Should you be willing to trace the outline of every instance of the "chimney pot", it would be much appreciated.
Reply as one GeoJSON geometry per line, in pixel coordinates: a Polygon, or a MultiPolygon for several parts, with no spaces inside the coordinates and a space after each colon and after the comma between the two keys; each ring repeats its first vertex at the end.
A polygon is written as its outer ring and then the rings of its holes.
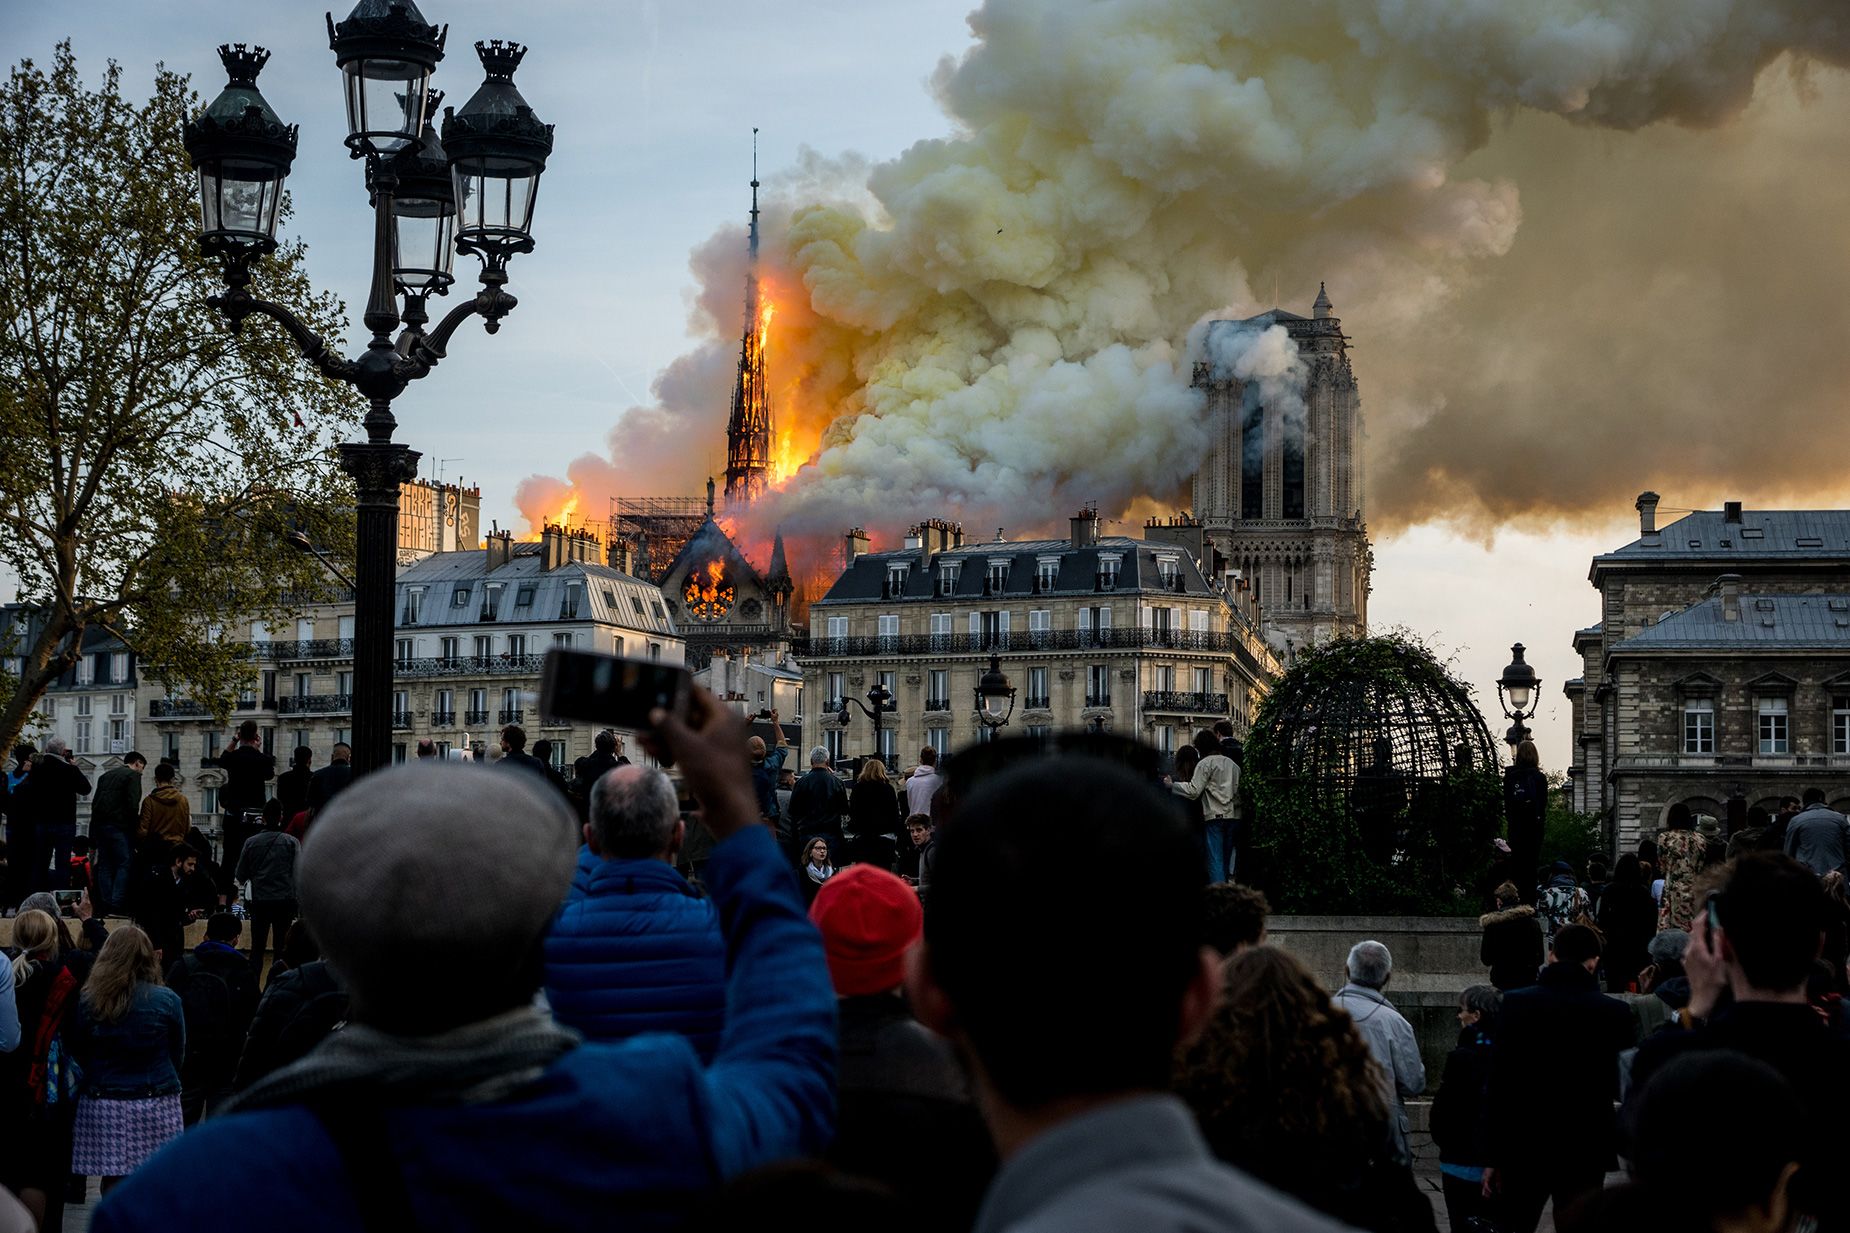
{"type": "Polygon", "coordinates": [[[864,528],[857,526],[849,529],[844,538],[844,563],[851,566],[857,558],[869,551],[869,540],[864,528]]]}
{"type": "Polygon", "coordinates": [[[1742,519],[1743,506],[1741,501],[1729,501],[1724,504],[1724,522],[1731,524],[1740,524],[1742,519]]]}
{"type": "Polygon", "coordinates": [[[1647,491],[1640,494],[1635,504],[1640,516],[1640,528],[1642,537],[1657,534],[1656,513],[1660,498],[1658,493],[1647,491]]]}
{"type": "Polygon", "coordinates": [[[1096,509],[1083,509],[1070,519],[1071,541],[1075,548],[1083,548],[1095,546],[1098,540],[1098,517],[1096,509]]]}

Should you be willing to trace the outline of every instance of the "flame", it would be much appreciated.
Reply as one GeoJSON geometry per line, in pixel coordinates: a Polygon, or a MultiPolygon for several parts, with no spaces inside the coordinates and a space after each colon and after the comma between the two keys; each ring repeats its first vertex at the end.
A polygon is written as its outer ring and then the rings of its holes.
{"type": "Polygon", "coordinates": [[[695,620],[717,621],[730,611],[735,597],[735,588],[726,581],[721,563],[715,559],[707,562],[703,567],[690,571],[684,590],[683,598],[688,612],[695,620]]]}
{"type": "Polygon", "coordinates": [[[759,345],[761,349],[765,348],[768,341],[768,333],[775,311],[775,304],[767,299],[762,306],[759,318],[759,345]]]}

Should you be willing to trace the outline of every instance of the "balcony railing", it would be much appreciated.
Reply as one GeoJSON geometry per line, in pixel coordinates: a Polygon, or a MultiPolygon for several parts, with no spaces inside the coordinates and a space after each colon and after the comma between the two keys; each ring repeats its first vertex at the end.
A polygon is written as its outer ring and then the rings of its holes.
{"type": "Polygon", "coordinates": [[[452,711],[437,711],[432,714],[432,727],[449,727],[454,726],[457,718],[456,713],[452,711]]]}
{"type": "Polygon", "coordinates": [[[943,711],[949,711],[952,706],[951,700],[947,698],[926,698],[923,709],[928,712],[943,711]]]}
{"type": "Polygon", "coordinates": [[[486,724],[489,719],[489,712],[485,710],[470,710],[465,713],[465,722],[467,726],[478,726],[486,724]]]}
{"type": "Polygon", "coordinates": [[[278,714],[319,714],[342,713],[351,711],[351,696],[347,694],[311,695],[278,698],[278,714]]]}
{"type": "Polygon", "coordinates": [[[212,709],[204,703],[187,700],[163,699],[149,701],[149,718],[189,718],[206,717],[213,714],[212,709]]]}
{"type": "Polygon", "coordinates": [[[281,661],[324,659],[352,659],[354,641],[350,638],[283,640],[252,644],[253,658],[281,661]]]}
{"type": "Polygon", "coordinates": [[[1144,691],[1142,698],[1142,707],[1146,711],[1225,716],[1229,714],[1227,694],[1220,693],[1167,691],[1144,691]]]}
{"type": "Polygon", "coordinates": [[[1098,694],[1087,693],[1085,700],[1085,706],[1089,708],[1108,708],[1112,706],[1110,693],[1098,694]]]}
{"type": "Polygon", "coordinates": [[[394,660],[394,676],[404,678],[495,675],[538,675],[544,661],[544,655],[517,655],[461,656],[394,660]]]}
{"type": "Polygon", "coordinates": [[[395,710],[392,714],[392,728],[397,729],[410,729],[413,725],[414,713],[408,710],[403,711],[395,710]]]}
{"type": "Polygon", "coordinates": [[[502,724],[517,724],[523,721],[524,710],[520,708],[502,708],[498,713],[498,722],[502,724]]]}
{"type": "Polygon", "coordinates": [[[1043,695],[1026,697],[1023,702],[1024,709],[1031,710],[1042,710],[1050,708],[1050,697],[1043,695]]]}
{"type": "Polygon", "coordinates": [[[806,655],[812,659],[949,654],[986,654],[992,651],[1010,652],[1163,649],[1186,651],[1251,651],[1246,639],[1238,633],[1129,628],[1121,629],[1021,631],[988,634],[950,633],[892,636],[813,637],[808,640],[806,655]]]}

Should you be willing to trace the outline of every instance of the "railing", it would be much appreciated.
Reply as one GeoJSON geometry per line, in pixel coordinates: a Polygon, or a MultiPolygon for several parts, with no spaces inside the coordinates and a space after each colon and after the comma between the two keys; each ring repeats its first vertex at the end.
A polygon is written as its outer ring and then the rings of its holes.
{"type": "Polygon", "coordinates": [[[347,694],[312,695],[278,698],[278,714],[318,714],[343,713],[351,710],[351,696],[347,694]]]}
{"type": "Polygon", "coordinates": [[[1089,708],[1108,708],[1112,706],[1111,695],[1107,693],[1103,694],[1095,694],[1087,693],[1085,700],[1085,706],[1089,708]]]}
{"type": "Polygon", "coordinates": [[[1023,702],[1024,709],[1033,710],[1050,709],[1050,697],[1043,695],[1026,697],[1023,702]]]}
{"type": "Polygon", "coordinates": [[[951,710],[952,704],[950,698],[927,698],[924,704],[924,710],[930,712],[951,710]]]}
{"type": "Polygon", "coordinates": [[[185,718],[210,716],[214,713],[209,706],[200,702],[185,700],[164,699],[149,701],[149,718],[185,718]]]}
{"type": "Polygon", "coordinates": [[[1146,711],[1152,711],[1224,716],[1229,714],[1228,695],[1221,693],[1166,691],[1144,691],[1142,698],[1142,708],[1146,711]]]}
{"type": "Polygon", "coordinates": [[[465,725],[470,726],[479,726],[487,723],[489,718],[489,712],[485,710],[468,710],[465,715],[465,725]]]}
{"type": "Polygon", "coordinates": [[[544,661],[544,655],[517,655],[440,657],[394,660],[394,677],[429,677],[485,675],[538,675],[544,661]]]}
{"type": "Polygon", "coordinates": [[[811,637],[805,654],[812,659],[843,658],[873,658],[885,655],[984,654],[991,651],[1010,652],[1160,649],[1211,651],[1250,650],[1246,639],[1239,633],[1129,628],[1121,629],[1021,631],[988,634],[950,633],[893,636],[811,637]]]}
{"type": "Polygon", "coordinates": [[[773,637],[790,639],[793,644],[807,641],[807,634],[800,631],[793,631],[789,626],[768,623],[701,625],[689,622],[680,632],[689,643],[710,642],[723,643],[758,637],[773,637]]]}
{"type": "Polygon", "coordinates": [[[392,728],[397,729],[410,729],[413,725],[414,712],[408,711],[399,711],[395,710],[392,714],[392,728]]]}
{"type": "Polygon", "coordinates": [[[277,661],[321,659],[351,659],[353,654],[353,640],[349,638],[284,640],[252,644],[253,658],[277,661]]]}
{"type": "Polygon", "coordinates": [[[524,711],[520,708],[502,708],[498,713],[498,722],[502,724],[517,724],[522,722],[524,711]]]}
{"type": "Polygon", "coordinates": [[[258,701],[254,698],[239,698],[234,705],[234,710],[240,712],[253,711],[258,708],[258,701]]]}
{"type": "Polygon", "coordinates": [[[432,714],[432,727],[450,727],[455,725],[456,719],[456,713],[452,711],[437,711],[432,714]]]}

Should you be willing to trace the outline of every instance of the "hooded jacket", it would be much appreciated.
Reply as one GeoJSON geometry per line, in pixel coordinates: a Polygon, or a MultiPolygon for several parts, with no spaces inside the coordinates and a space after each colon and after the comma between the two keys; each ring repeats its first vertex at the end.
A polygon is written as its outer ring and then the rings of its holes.
{"type": "Polygon", "coordinates": [[[725,948],[714,903],[698,896],[676,869],[658,859],[604,858],[581,846],[572,887],[544,942],[545,989],[556,1020],[594,1040],[617,1041],[647,1032],[673,1032],[688,1038],[704,1061],[716,1054],[725,1020],[726,996],[725,948]]]}
{"type": "Polygon", "coordinates": [[[157,786],[142,803],[138,833],[144,839],[157,840],[170,844],[184,841],[191,825],[191,806],[185,795],[174,784],[162,784],[157,786]]]}
{"type": "Polygon", "coordinates": [[[1542,928],[1534,908],[1528,905],[1518,905],[1483,915],[1478,920],[1483,933],[1480,949],[1480,961],[1490,969],[1489,982],[1498,989],[1504,991],[1534,984],[1544,958],[1542,928]]]}

